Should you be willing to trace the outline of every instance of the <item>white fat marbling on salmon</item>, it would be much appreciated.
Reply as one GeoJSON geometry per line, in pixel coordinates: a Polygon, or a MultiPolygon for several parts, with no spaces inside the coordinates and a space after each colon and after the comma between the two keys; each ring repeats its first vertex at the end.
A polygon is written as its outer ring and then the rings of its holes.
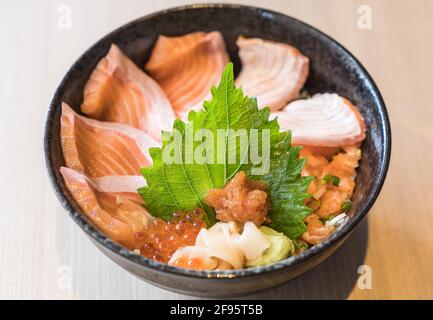
{"type": "Polygon", "coordinates": [[[290,103],[281,111],[272,113],[270,117],[278,117],[278,121],[281,130],[292,130],[292,143],[299,145],[333,147],[352,144],[362,141],[365,137],[365,125],[364,120],[356,107],[348,100],[336,94],[325,93],[323,94],[315,94],[312,98],[299,100],[290,103]]]}
{"type": "Polygon", "coordinates": [[[245,94],[257,98],[259,107],[264,107],[269,106],[272,111],[276,111],[282,108],[290,101],[298,97],[299,93],[303,86],[308,75],[309,65],[309,60],[295,48],[287,44],[274,42],[256,38],[245,38],[241,36],[237,39],[237,44],[239,48],[239,54],[242,64],[242,68],[240,73],[236,80],[236,85],[241,86],[245,94]]]}
{"type": "Polygon", "coordinates": [[[133,63],[117,46],[113,44],[108,53],[97,65],[86,84],[84,91],[84,100],[81,106],[82,112],[91,117],[100,120],[116,122],[127,124],[142,130],[157,140],[161,140],[161,130],[167,130],[171,129],[175,118],[173,110],[167,97],[159,85],[150,77],[133,63]]]}
{"type": "Polygon", "coordinates": [[[90,178],[79,172],[69,168],[61,167],[60,171],[63,177],[65,184],[71,195],[87,216],[109,237],[131,248],[134,246],[134,234],[143,229],[144,225],[153,219],[142,205],[142,200],[136,190],[138,179],[136,176],[108,176],[100,178],[90,178]]]}
{"type": "Polygon", "coordinates": [[[65,162],[67,167],[81,171],[91,177],[98,177],[110,175],[139,175],[140,168],[149,166],[152,162],[149,152],[150,147],[160,146],[158,142],[144,132],[128,125],[118,123],[104,122],[84,117],[77,114],[65,103],[62,104],[61,128],[61,141],[65,162]]]}
{"type": "Polygon", "coordinates": [[[131,176],[111,176],[97,177],[91,178],[92,183],[94,184],[96,188],[102,192],[136,192],[140,188],[146,185],[146,181],[143,176],[139,175],[135,175],[131,176]]]}
{"type": "Polygon", "coordinates": [[[219,82],[221,76],[228,59],[223,38],[221,33],[215,31],[210,33],[200,32],[196,32],[176,37],[159,36],[151,55],[150,59],[146,64],[145,68],[149,73],[161,86],[168,97],[172,106],[178,117],[185,119],[190,110],[198,110],[202,108],[203,101],[209,97],[211,87],[219,82]]]}

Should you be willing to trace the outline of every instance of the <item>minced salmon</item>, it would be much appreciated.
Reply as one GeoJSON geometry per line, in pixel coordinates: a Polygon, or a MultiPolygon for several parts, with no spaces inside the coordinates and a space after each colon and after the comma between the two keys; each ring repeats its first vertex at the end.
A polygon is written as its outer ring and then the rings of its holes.
{"type": "Polygon", "coordinates": [[[240,171],[224,188],[209,190],[205,202],[215,209],[217,219],[227,222],[234,221],[242,224],[248,221],[251,221],[258,226],[268,220],[267,216],[269,209],[269,203],[268,188],[265,182],[252,180],[247,178],[244,172],[240,171]]]}
{"type": "Polygon", "coordinates": [[[320,218],[317,214],[310,214],[305,220],[307,227],[307,231],[302,234],[302,239],[310,244],[316,244],[321,242],[325,239],[334,231],[335,227],[333,226],[329,226],[323,223],[320,218]]]}
{"type": "Polygon", "coordinates": [[[328,153],[325,158],[322,152],[316,152],[322,150],[317,150],[307,147],[301,150],[300,157],[307,159],[302,175],[305,176],[313,176],[314,179],[309,186],[307,192],[313,196],[307,203],[314,211],[305,219],[307,226],[307,231],[302,235],[302,239],[311,244],[315,244],[326,238],[330,234],[332,230],[324,225],[319,219],[328,219],[338,214],[342,213],[341,209],[344,202],[352,197],[355,186],[356,169],[361,158],[361,152],[359,145],[341,146],[341,153],[337,148],[334,155],[328,153]],[[327,175],[331,175],[339,179],[338,186],[327,182],[322,179],[327,175]]]}

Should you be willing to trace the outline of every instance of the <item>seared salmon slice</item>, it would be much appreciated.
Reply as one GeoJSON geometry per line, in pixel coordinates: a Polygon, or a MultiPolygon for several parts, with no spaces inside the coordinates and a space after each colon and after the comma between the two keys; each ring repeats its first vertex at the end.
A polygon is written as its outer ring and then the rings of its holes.
{"type": "Polygon", "coordinates": [[[92,118],[105,121],[116,122],[127,124],[142,130],[157,140],[161,140],[161,130],[166,130],[171,129],[175,118],[174,113],[167,97],[159,85],[150,77],[136,66],[117,46],[113,44],[107,55],[101,59],[91,75],[84,89],[84,100],[81,106],[82,112],[92,118]]]}
{"type": "Polygon", "coordinates": [[[348,100],[336,94],[323,93],[325,94],[315,94],[312,98],[297,100],[288,104],[283,110],[271,114],[272,117],[278,117],[278,122],[282,130],[292,130],[292,143],[298,145],[325,147],[336,147],[353,144],[364,140],[366,130],[364,120],[357,108],[348,100]]]}
{"type": "Polygon", "coordinates": [[[87,216],[110,238],[130,248],[134,248],[135,237],[135,233],[142,230],[144,227],[152,218],[147,212],[142,205],[142,200],[135,190],[139,187],[146,183],[141,176],[107,176],[99,178],[89,178],[80,172],[61,166],[60,171],[64,179],[67,188],[74,199],[87,216]]]}
{"type": "Polygon", "coordinates": [[[229,60],[221,33],[215,31],[207,33],[203,32],[196,32],[176,37],[159,36],[151,55],[150,59],[146,64],[145,68],[149,73],[160,85],[168,97],[174,110],[178,116],[185,119],[189,111],[201,109],[203,101],[210,96],[211,87],[219,82],[221,76],[225,66],[229,60]]]}
{"type": "Polygon", "coordinates": [[[77,115],[66,103],[62,103],[61,130],[61,140],[65,162],[67,167],[81,171],[90,177],[97,177],[109,175],[140,175],[140,168],[145,167],[151,164],[151,159],[148,148],[160,145],[159,143],[142,131],[130,126],[118,123],[103,122],[77,115]]]}
{"type": "Polygon", "coordinates": [[[259,38],[245,38],[241,35],[237,40],[237,44],[239,48],[239,54],[242,64],[242,68],[240,73],[236,80],[236,85],[241,87],[246,95],[256,97],[258,102],[259,107],[264,107],[269,106],[272,111],[276,111],[284,107],[288,102],[297,98],[307,78],[309,69],[309,59],[303,55],[295,48],[287,44],[264,40],[259,38]]]}

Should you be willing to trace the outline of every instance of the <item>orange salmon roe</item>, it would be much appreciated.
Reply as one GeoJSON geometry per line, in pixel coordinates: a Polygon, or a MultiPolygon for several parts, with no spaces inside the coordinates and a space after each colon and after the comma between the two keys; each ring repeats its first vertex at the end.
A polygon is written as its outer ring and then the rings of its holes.
{"type": "Polygon", "coordinates": [[[146,225],[143,230],[135,234],[135,239],[141,255],[154,260],[167,263],[176,250],[185,246],[191,246],[195,244],[196,237],[201,229],[206,227],[205,223],[203,219],[204,215],[204,211],[201,209],[197,209],[189,212],[174,212],[172,220],[168,222],[158,218],[154,219],[154,221],[146,225]]]}
{"type": "Polygon", "coordinates": [[[179,267],[194,269],[199,270],[206,269],[206,267],[201,259],[195,258],[181,257],[173,262],[173,265],[179,267]]]}

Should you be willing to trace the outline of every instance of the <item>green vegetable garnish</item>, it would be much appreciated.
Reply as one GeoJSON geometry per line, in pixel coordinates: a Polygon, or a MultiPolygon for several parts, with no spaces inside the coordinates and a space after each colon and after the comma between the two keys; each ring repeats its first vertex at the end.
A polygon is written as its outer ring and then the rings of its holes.
{"type": "MultiPolygon", "coordinates": [[[[176,119],[172,132],[164,132],[162,148],[151,148],[149,151],[154,163],[149,167],[140,169],[148,184],[138,190],[144,201],[145,206],[151,215],[167,220],[171,220],[173,212],[191,210],[201,207],[206,213],[205,219],[208,227],[216,222],[214,209],[205,204],[204,200],[209,189],[221,188],[240,171],[244,171],[250,178],[266,181],[269,187],[273,210],[269,214],[272,222],[271,227],[282,232],[291,239],[297,239],[306,229],[304,219],[311,209],[304,205],[304,200],[310,196],[306,192],[308,186],[311,181],[311,177],[300,177],[305,161],[298,158],[300,147],[291,147],[291,132],[279,132],[279,126],[276,119],[269,121],[269,108],[258,109],[256,99],[245,96],[240,88],[234,86],[233,64],[229,63],[224,70],[219,87],[212,87],[212,100],[204,102],[204,110],[197,112],[191,111],[188,116],[188,123],[176,119]],[[205,128],[215,137],[224,132],[223,157],[220,152],[211,152],[221,147],[215,138],[211,149],[200,150],[206,161],[200,163],[187,161],[192,156],[190,151],[186,151],[185,143],[187,134],[193,135],[205,128]],[[245,161],[252,152],[262,150],[261,145],[253,147],[249,138],[246,150],[238,143],[231,143],[239,137],[235,133],[243,129],[250,138],[255,131],[260,143],[266,132],[270,142],[268,160],[261,163],[245,161]],[[182,143],[179,150],[173,142],[176,138],[175,132],[181,133],[177,137],[182,143]],[[174,154],[174,161],[170,163],[164,160],[167,155],[174,154]],[[228,154],[236,155],[235,159],[229,158],[228,154]],[[264,172],[260,174],[260,168],[265,168],[264,172]]],[[[202,141],[193,142],[193,153],[198,152],[195,148],[208,138],[203,136],[202,141]]]]}
{"type": "Polygon", "coordinates": [[[342,203],[340,211],[343,213],[348,211],[351,207],[352,206],[352,202],[348,199],[346,200],[342,203]]]}
{"type": "Polygon", "coordinates": [[[277,262],[286,258],[290,255],[294,253],[295,249],[293,242],[287,237],[285,235],[265,226],[258,228],[269,241],[271,245],[263,254],[259,260],[252,263],[246,265],[249,266],[261,266],[266,265],[277,262]]]}
{"type": "Polygon", "coordinates": [[[335,186],[339,186],[340,180],[340,178],[336,176],[330,175],[332,174],[328,174],[324,176],[320,181],[321,184],[326,184],[330,183],[335,186]]]}
{"type": "Polygon", "coordinates": [[[293,242],[295,249],[295,251],[299,252],[305,250],[307,250],[309,246],[308,245],[305,241],[301,240],[297,240],[293,241],[293,242]]]}
{"type": "Polygon", "coordinates": [[[298,159],[300,147],[291,147],[290,143],[291,139],[291,135],[288,131],[283,140],[274,145],[271,154],[271,164],[269,173],[262,178],[267,182],[270,190],[272,205],[272,209],[269,214],[271,221],[270,227],[278,231],[282,232],[291,239],[296,239],[306,231],[306,227],[304,221],[305,217],[313,210],[304,204],[304,200],[311,196],[305,192],[314,177],[301,177],[300,175],[305,163],[305,159],[298,159]]]}
{"type": "Polygon", "coordinates": [[[331,220],[336,216],[334,215],[330,215],[327,217],[322,217],[321,216],[320,221],[324,224],[329,221],[331,220]]]}

